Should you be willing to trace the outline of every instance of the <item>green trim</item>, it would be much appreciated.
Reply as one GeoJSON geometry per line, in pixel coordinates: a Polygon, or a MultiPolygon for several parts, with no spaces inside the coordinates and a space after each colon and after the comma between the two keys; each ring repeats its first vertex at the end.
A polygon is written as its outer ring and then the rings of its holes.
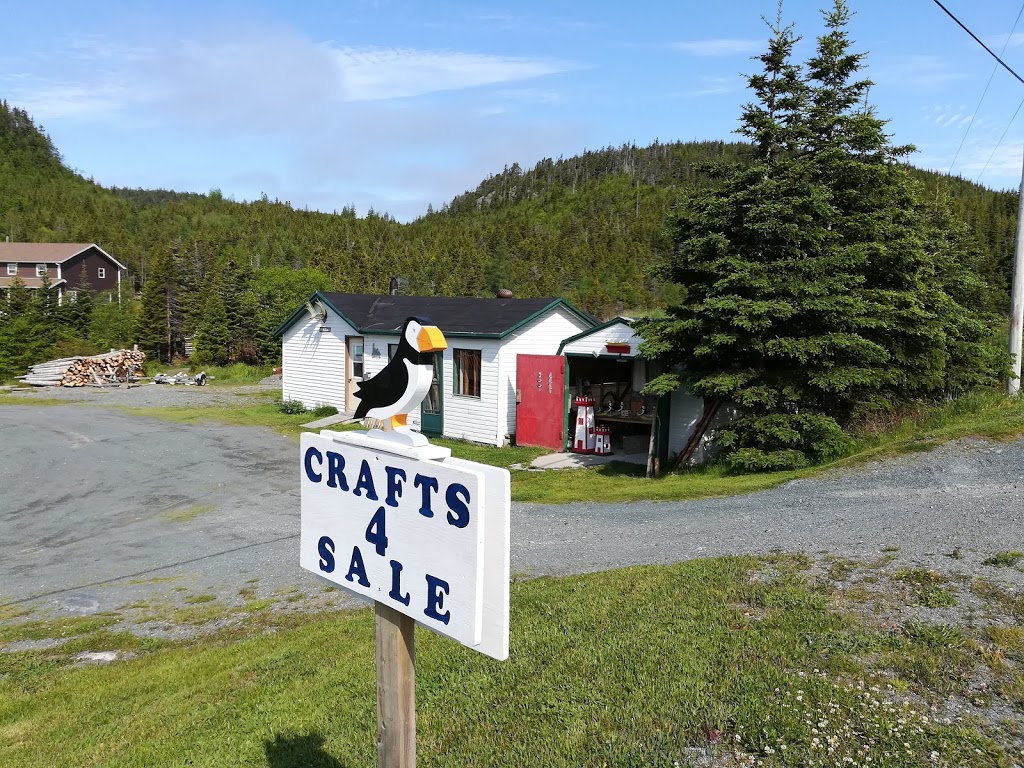
{"type": "MultiPolygon", "coordinates": [[[[305,300],[310,303],[315,300],[319,300],[325,305],[332,310],[351,327],[357,332],[362,333],[360,329],[342,312],[320,291],[317,291],[305,300]]],[[[284,333],[305,313],[305,303],[291,313],[292,314],[274,330],[272,335],[275,337],[283,337],[284,333]]]]}
{"type": "Polygon", "coordinates": [[[626,325],[632,329],[631,321],[626,318],[621,317],[617,317],[604,323],[592,327],[580,333],[570,337],[562,341],[556,354],[562,354],[565,346],[583,338],[593,333],[604,329],[616,324],[621,323],[626,325]]]}
{"type": "Polygon", "coordinates": [[[570,359],[567,355],[565,358],[563,396],[563,420],[562,443],[559,452],[565,452],[572,441],[568,436],[568,431],[570,424],[569,416],[570,406],[570,392],[571,372],[570,359]]]}
{"type": "Polygon", "coordinates": [[[495,337],[502,338],[512,333],[553,308],[560,306],[565,308],[581,320],[591,326],[591,330],[594,324],[591,318],[564,299],[558,298],[553,301],[549,304],[495,337]]]}
{"type": "Polygon", "coordinates": [[[669,457],[671,413],[671,394],[659,396],[657,409],[658,423],[656,438],[656,454],[660,461],[662,473],[666,473],[669,469],[668,465],[669,457]]]}

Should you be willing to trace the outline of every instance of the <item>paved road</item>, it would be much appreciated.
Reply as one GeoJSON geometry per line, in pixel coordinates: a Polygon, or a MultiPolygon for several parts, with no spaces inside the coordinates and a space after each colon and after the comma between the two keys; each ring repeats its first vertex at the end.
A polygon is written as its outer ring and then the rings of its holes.
{"type": "MultiPolygon", "coordinates": [[[[266,429],[178,425],[124,414],[113,408],[0,406],[0,605],[13,602],[61,611],[86,612],[111,609],[175,589],[232,596],[258,578],[260,593],[319,584],[298,568],[298,446],[266,429]]],[[[966,442],[856,471],[792,483],[775,490],[749,496],[691,502],[633,504],[513,505],[513,572],[555,575],[729,553],[787,550],[873,557],[884,548],[899,547],[898,560],[971,573],[983,572],[982,559],[997,551],[1024,548],[1024,442],[997,444],[966,442]],[[960,560],[947,557],[955,548],[963,552],[960,560]]],[[[1001,575],[1020,582],[1019,572],[1001,568],[1001,575]]]]}

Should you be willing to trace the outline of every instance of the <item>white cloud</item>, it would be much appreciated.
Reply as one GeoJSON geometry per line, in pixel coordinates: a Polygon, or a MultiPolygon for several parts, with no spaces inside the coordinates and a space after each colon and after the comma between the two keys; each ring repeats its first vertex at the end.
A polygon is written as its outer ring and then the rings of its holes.
{"type": "Polygon", "coordinates": [[[145,47],[122,48],[94,37],[80,39],[73,44],[75,66],[52,66],[54,73],[30,78],[0,75],[0,88],[8,92],[12,101],[27,107],[40,119],[102,116],[121,109],[147,105],[183,118],[198,112],[213,121],[232,114],[237,122],[258,119],[260,123],[299,111],[319,112],[327,105],[348,102],[406,99],[437,93],[526,81],[576,68],[574,63],[551,58],[506,56],[455,51],[373,47],[354,48],[313,41],[287,30],[251,27],[211,33],[203,37],[163,42],[145,47]]]}
{"type": "Polygon", "coordinates": [[[745,39],[732,39],[721,38],[701,40],[677,42],[673,47],[685,53],[697,56],[714,57],[745,55],[752,55],[757,53],[765,47],[765,43],[761,40],[745,39]]]}
{"type": "Polygon", "coordinates": [[[91,86],[71,83],[59,84],[50,84],[35,82],[22,86],[21,90],[15,89],[12,101],[38,119],[44,120],[68,118],[77,119],[92,119],[105,117],[120,106],[129,97],[123,86],[99,83],[91,86]]]}
{"type": "Polygon", "coordinates": [[[509,57],[457,52],[378,48],[374,49],[340,49],[335,52],[345,85],[345,97],[350,100],[379,100],[412,97],[431,93],[526,80],[571,69],[574,65],[552,59],[509,57]]]}
{"type": "Polygon", "coordinates": [[[876,66],[870,67],[869,76],[878,83],[895,82],[925,90],[941,88],[966,77],[964,73],[953,68],[949,58],[935,55],[907,54],[886,59],[876,66]]]}
{"type": "Polygon", "coordinates": [[[744,84],[742,78],[738,77],[708,76],[701,76],[696,81],[693,88],[675,93],[675,97],[689,98],[712,95],[718,95],[738,91],[744,84]]]}
{"type": "MultiPolygon", "coordinates": [[[[953,127],[957,128],[966,126],[971,123],[974,113],[969,111],[962,105],[955,107],[946,103],[946,105],[934,105],[924,113],[923,118],[924,122],[929,123],[941,128],[948,128],[953,127]]],[[[984,118],[976,118],[973,122],[972,128],[979,128],[986,122],[984,118]]]]}
{"type": "Polygon", "coordinates": [[[216,186],[242,200],[261,194],[329,211],[352,203],[363,213],[369,206],[408,219],[478,183],[480,179],[515,161],[527,166],[544,155],[537,147],[574,147],[585,143],[582,126],[575,121],[545,116],[545,107],[559,100],[559,92],[538,81],[541,77],[577,68],[574,63],[553,58],[487,54],[461,51],[352,46],[311,40],[289,29],[253,26],[211,30],[187,39],[145,41],[149,44],[125,49],[98,37],[79,39],[70,58],[58,50],[15,67],[0,54],[0,93],[49,127],[76,134],[79,153],[90,141],[111,158],[109,166],[85,169],[107,184],[204,190],[216,186]],[[125,136],[129,145],[111,153],[112,134],[125,136]]]}
{"type": "Polygon", "coordinates": [[[988,42],[989,46],[997,49],[1006,48],[1016,48],[1024,45],[1024,33],[1016,32],[1018,33],[1000,35],[989,38],[988,42]]]}

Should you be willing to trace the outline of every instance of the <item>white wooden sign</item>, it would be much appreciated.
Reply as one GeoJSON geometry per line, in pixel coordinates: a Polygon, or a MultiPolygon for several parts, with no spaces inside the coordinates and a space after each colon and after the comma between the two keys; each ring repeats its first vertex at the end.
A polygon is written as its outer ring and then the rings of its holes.
{"type": "Polygon", "coordinates": [[[449,450],[435,446],[406,447],[357,432],[304,433],[301,438],[301,525],[300,564],[304,568],[360,596],[383,603],[428,628],[493,657],[504,660],[508,656],[510,484],[507,470],[452,458],[449,450]]]}

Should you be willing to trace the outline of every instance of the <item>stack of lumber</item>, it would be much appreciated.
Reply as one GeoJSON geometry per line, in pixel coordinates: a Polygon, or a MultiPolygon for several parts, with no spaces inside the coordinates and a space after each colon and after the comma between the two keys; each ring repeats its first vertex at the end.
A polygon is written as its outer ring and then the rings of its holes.
{"type": "Polygon", "coordinates": [[[27,375],[19,378],[24,383],[37,386],[60,386],[69,387],[92,386],[106,386],[135,381],[140,377],[144,356],[144,352],[124,349],[94,356],[69,357],[38,364],[31,367],[27,375]]]}

